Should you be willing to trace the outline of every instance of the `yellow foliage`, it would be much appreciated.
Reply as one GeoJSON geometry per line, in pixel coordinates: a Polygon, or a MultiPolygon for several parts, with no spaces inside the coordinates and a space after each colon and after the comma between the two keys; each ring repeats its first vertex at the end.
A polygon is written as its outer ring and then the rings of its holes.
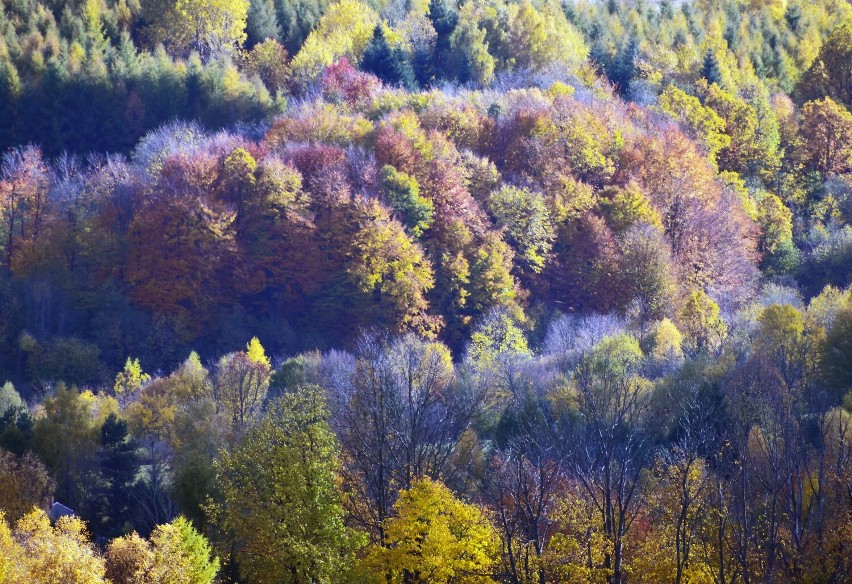
{"type": "Polygon", "coordinates": [[[671,457],[659,460],[647,478],[647,510],[650,521],[641,521],[645,525],[636,532],[628,544],[631,549],[631,571],[649,584],[667,584],[676,580],[679,566],[682,573],[682,581],[697,584],[714,584],[713,573],[705,558],[714,553],[714,543],[712,528],[713,513],[708,507],[709,485],[709,472],[703,459],[693,457],[683,450],[675,449],[671,457]]]}
{"type": "Polygon", "coordinates": [[[399,222],[390,218],[387,211],[377,202],[372,202],[365,208],[366,220],[365,224],[356,235],[353,249],[355,262],[349,271],[363,292],[378,294],[381,304],[387,311],[390,326],[399,330],[421,329],[424,333],[428,328],[425,314],[428,307],[425,295],[434,285],[432,267],[420,246],[407,235],[399,222]]]}
{"type": "Polygon", "coordinates": [[[646,223],[660,230],[663,226],[663,220],[661,215],[635,182],[631,182],[623,188],[614,187],[601,191],[601,206],[606,209],[610,226],[617,232],[623,231],[632,225],[638,222],[646,223]]]}
{"type": "Polygon", "coordinates": [[[266,355],[265,350],[261,344],[257,337],[253,337],[247,345],[246,352],[248,359],[254,363],[267,367],[271,366],[270,360],[266,355]]]}
{"type": "Polygon", "coordinates": [[[554,81],[546,91],[546,93],[551,99],[555,99],[558,97],[572,97],[575,93],[575,88],[560,81],[554,81]]]}
{"type": "Polygon", "coordinates": [[[143,372],[138,358],[134,359],[128,357],[125,364],[124,370],[117,375],[114,384],[114,390],[117,396],[125,393],[134,391],[151,379],[150,375],[143,372]]]}
{"type": "Polygon", "coordinates": [[[153,567],[153,556],[149,542],[142,538],[135,532],[123,537],[115,539],[108,546],[105,553],[106,569],[106,575],[113,584],[152,584],[151,572],[153,567]]]}
{"type": "Polygon", "coordinates": [[[683,353],[682,348],[683,336],[671,320],[667,318],[664,318],[656,324],[653,334],[654,347],[650,353],[655,360],[664,361],[683,358],[683,353]]]}
{"type": "Polygon", "coordinates": [[[364,561],[364,566],[376,576],[376,582],[403,583],[491,584],[496,581],[490,575],[500,549],[495,529],[478,507],[459,501],[445,485],[422,478],[413,484],[410,489],[401,493],[394,507],[396,515],[385,522],[386,546],[375,546],[364,561]]]}
{"type": "Polygon", "coordinates": [[[266,136],[266,142],[273,145],[290,141],[301,142],[316,142],[346,146],[356,143],[362,143],[373,129],[372,123],[359,114],[350,115],[342,112],[341,107],[323,103],[319,103],[305,108],[296,115],[288,116],[277,120],[266,136]]]}
{"type": "Polygon", "coordinates": [[[714,110],[701,104],[699,99],[686,93],[673,85],[668,85],[659,98],[659,106],[662,111],[670,116],[676,121],[685,126],[688,131],[704,145],[713,161],[718,151],[730,145],[732,139],[725,133],[726,123],[714,110]]]}
{"type": "Polygon", "coordinates": [[[600,515],[592,502],[585,497],[579,488],[570,488],[554,509],[553,517],[556,522],[556,530],[545,553],[542,561],[546,572],[555,582],[582,582],[592,584],[606,584],[613,571],[605,567],[605,558],[613,552],[613,543],[605,534],[600,515]]]}
{"type": "Polygon", "coordinates": [[[379,20],[378,15],[368,6],[356,0],[343,0],[328,9],[315,30],[311,32],[300,50],[295,56],[291,64],[295,79],[301,83],[307,83],[321,73],[323,69],[343,58],[347,58],[355,64],[359,62],[372,38],[374,29],[379,20]]]}
{"type": "Polygon", "coordinates": [[[104,584],[105,580],[105,566],[103,561],[97,554],[95,547],[89,542],[84,523],[77,517],[69,516],[61,517],[53,528],[44,510],[34,510],[19,521],[15,529],[15,538],[20,542],[25,554],[23,559],[24,569],[29,577],[25,581],[35,584],[104,584]]]}
{"type": "Polygon", "coordinates": [[[13,539],[11,531],[6,521],[4,512],[0,509],[0,584],[16,584],[26,580],[22,567],[23,563],[23,550],[17,542],[13,539]]]}
{"type": "Polygon", "coordinates": [[[702,290],[692,291],[688,298],[680,316],[681,329],[686,333],[689,345],[696,351],[708,350],[713,351],[717,350],[727,335],[728,329],[727,324],[721,319],[719,306],[702,290]]]}
{"type": "Polygon", "coordinates": [[[557,178],[555,187],[547,192],[549,203],[555,223],[561,223],[572,220],[578,219],[597,205],[597,198],[591,186],[576,179],[569,175],[562,175],[557,178]]]}
{"type": "Polygon", "coordinates": [[[245,30],[248,16],[249,0],[176,0],[176,1],[166,20],[167,38],[169,42],[184,51],[196,50],[203,58],[218,53],[229,53],[242,45],[246,38],[245,30]]]}

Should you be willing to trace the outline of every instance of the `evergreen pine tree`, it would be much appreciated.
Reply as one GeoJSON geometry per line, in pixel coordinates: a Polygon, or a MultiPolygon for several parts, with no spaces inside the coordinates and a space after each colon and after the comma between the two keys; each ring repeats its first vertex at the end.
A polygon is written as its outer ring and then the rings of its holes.
{"type": "Polygon", "coordinates": [[[446,69],[446,65],[450,62],[450,38],[456,28],[458,21],[458,13],[448,4],[448,0],[430,0],[428,16],[437,34],[436,43],[433,57],[431,67],[436,77],[441,77],[446,69]]]}
{"type": "Polygon", "coordinates": [[[722,82],[721,67],[717,56],[712,49],[709,49],[705,55],[702,68],[701,76],[711,85],[715,83],[721,86],[722,82]]]}
{"type": "Polygon", "coordinates": [[[631,34],[627,41],[616,56],[610,68],[608,76],[617,89],[621,94],[625,94],[629,87],[630,83],[636,75],[636,60],[638,53],[638,41],[635,34],[631,34]]]}
{"type": "Polygon", "coordinates": [[[366,71],[374,74],[382,80],[391,85],[404,87],[409,90],[414,90],[418,87],[413,69],[410,62],[404,52],[399,47],[391,47],[386,38],[382,25],[377,25],[372,39],[366,50],[362,62],[362,68],[366,71]]]}
{"type": "Polygon", "coordinates": [[[5,149],[18,143],[15,126],[18,119],[18,101],[21,95],[22,89],[21,81],[13,64],[5,61],[0,61],[0,149],[5,149]]]}
{"type": "Polygon", "coordinates": [[[90,498],[91,502],[89,511],[91,527],[96,534],[107,537],[114,537],[126,532],[126,524],[131,520],[133,484],[138,470],[138,458],[136,454],[136,445],[129,439],[127,423],[112,414],[101,425],[101,447],[97,459],[97,468],[98,482],[95,491],[90,498]]]}
{"type": "Polygon", "coordinates": [[[272,0],[251,0],[247,17],[247,25],[246,29],[247,37],[246,48],[250,49],[255,45],[260,43],[269,38],[275,39],[279,39],[281,35],[281,29],[278,23],[274,6],[272,0]]]}

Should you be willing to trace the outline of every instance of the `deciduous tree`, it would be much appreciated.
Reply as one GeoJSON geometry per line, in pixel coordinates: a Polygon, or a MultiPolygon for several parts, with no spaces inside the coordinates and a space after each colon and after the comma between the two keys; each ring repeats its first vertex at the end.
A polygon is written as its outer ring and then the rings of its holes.
{"type": "Polygon", "coordinates": [[[807,102],[803,107],[801,123],[805,154],[813,168],[825,175],[832,173],[842,173],[852,168],[852,113],[826,96],[823,100],[807,102]]]}
{"type": "Polygon", "coordinates": [[[328,424],[328,412],[322,390],[315,386],[301,386],[272,402],[258,424],[248,429],[236,447],[223,455],[217,466],[223,501],[214,508],[215,521],[236,541],[235,551],[241,575],[250,581],[262,583],[285,582],[337,582],[350,564],[357,538],[344,524],[343,495],[340,489],[338,473],[341,465],[338,443],[328,424]]]}
{"type": "Polygon", "coordinates": [[[424,478],[414,482],[408,490],[402,492],[394,508],[395,515],[386,521],[387,546],[374,546],[363,564],[374,576],[376,582],[421,582],[473,584],[489,584],[495,581],[492,576],[497,550],[497,538],[493,527],[481,510],[456,498],[450,490],[441,483],[424,478]]]}

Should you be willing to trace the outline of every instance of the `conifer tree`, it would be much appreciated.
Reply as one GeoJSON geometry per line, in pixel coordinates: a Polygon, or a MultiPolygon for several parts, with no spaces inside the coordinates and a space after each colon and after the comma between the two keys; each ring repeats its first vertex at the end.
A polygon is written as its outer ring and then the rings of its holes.
{"type": "Polygon", "coordinates": [[[362,63],[362,68],[366,71],[374,74],[388,84],[402,87],[409,90],[416,89],[417,84],[413,68],[405,53],[400,48],[391,46],[388,42],[382,24],[375,26],[373,37],[365,52],[362,63]]]}
{"type": "Polygon", "coordinates": [[[701,71],[701,77],[707,80],[709,85],[715,84],[722,85],[722,76],[720,62],[715,52],[711,47],[705,54],[701,71]]]}

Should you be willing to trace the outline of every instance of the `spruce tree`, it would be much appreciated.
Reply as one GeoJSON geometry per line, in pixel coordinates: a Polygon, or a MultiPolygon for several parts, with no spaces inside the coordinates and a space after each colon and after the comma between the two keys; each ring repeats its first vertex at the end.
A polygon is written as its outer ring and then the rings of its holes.
{"type": "Polygon", "coordinates": [[[630,83],[636,75],[636,60],[638,53],[638,41],[635,33],[631,35],[616,56],[609,70],[608,76],[621,94],[627,93],[630,83]]]}
{"type": "Polygon", "coordinates": [[[458,13],[448,4],[448,0],[430,0],[428,16],[437,35],[431,67],[435,77],[441,77],[450,61],[450,38],[458,24],[458,13]]]}
{"type": "Polygon", "coordinates": [[[400,48],[391,46],[387,41],[382,25],[376,25],[373,37],[365,52],[362,62],[362,68],[366,71],[374,74],[388,84],[402,87],[409,90],[414,90],[418,87],[413,69],[410,62],[405,54],[400,48]]]}
{"type": "Polygon", "coordinates": [[[127,422],[118,418],[113,414],[109,415],[101,427],[101,447],[97,456],[97,471],[98,481],[96,489],[90,496],[90,524],[95,534],[110,537],[120,535],[126,531],[126,524],[131,520],[132,504],[132,486],[135,480],[139,465],[135,444],[129,439],[127,422]]]}
{"type": "Polygon", "coordinates": [[[722,82],[721,67],[717,56],[712,49],[709,49],[705,55],[702,68],[701,76],[711,85],[715,83],[721,86],[722,82]]]}

